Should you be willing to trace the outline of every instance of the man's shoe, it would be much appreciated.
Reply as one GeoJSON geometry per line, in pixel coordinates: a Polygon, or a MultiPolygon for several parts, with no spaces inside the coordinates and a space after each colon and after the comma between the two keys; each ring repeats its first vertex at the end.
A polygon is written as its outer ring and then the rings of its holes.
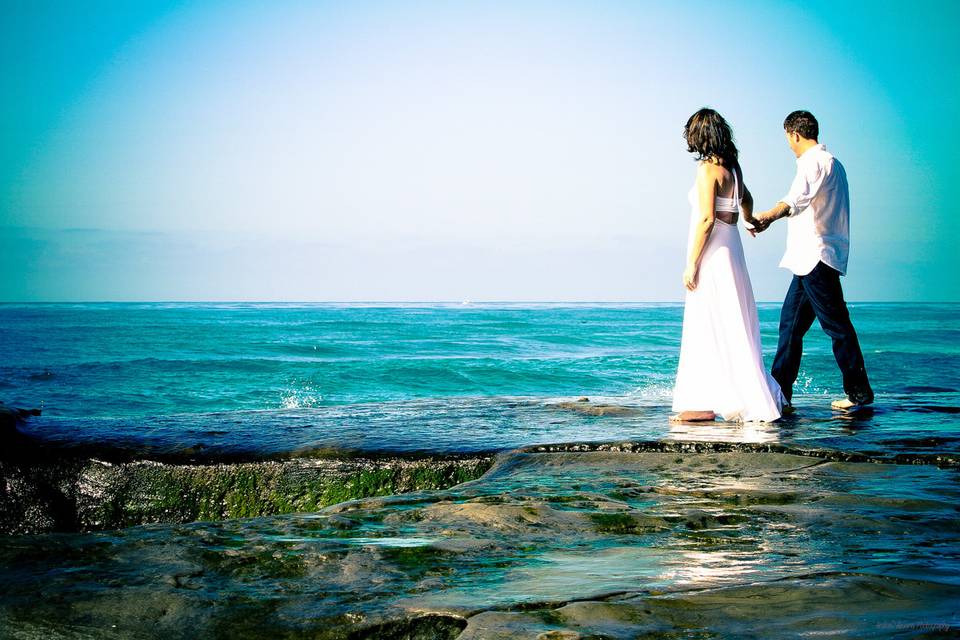
{"type": "Polygon", "coordinates": [[[781,415],[786,416],[791,415],[796,413],[796,409],[793,405],[788,403],[783,405],[781,409],[781,415]]]}
{"type": "Polygon", "coordinates": [[[863,408],[867,405],[873,402],[872,398],[866,401],[856,402],[847,397],[842,399],[834,400],[831,404],[832,409],[839,411],[850,413],[855,412],[863,408]]]}

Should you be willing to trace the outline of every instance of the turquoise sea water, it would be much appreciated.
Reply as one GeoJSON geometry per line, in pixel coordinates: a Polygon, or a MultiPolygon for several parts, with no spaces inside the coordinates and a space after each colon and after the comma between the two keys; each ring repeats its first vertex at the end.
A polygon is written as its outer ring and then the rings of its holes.
{"type": "MultiPolygon", "coordinates": [[[[10,406],[41,407],[44,415],[28,424],[32,432],[53,439],[194,455],[266,455],[326,446],[405,450],[487,450],[544,442],[669,437],[668,411],[681,334],[682,304],[550,303],[326,303],[304,304],[242,303],[149,303],[0,305],[0,399],[10,406]],[[616,417],[557,410],[555,404],[583,397],[636,410],[616,417]]],[[[850,304],[877,399],[876,411],[863,421],[838,420],[829,410],[829,399],[843,395],[829,340],[816,324],[809,332],[795,396],[800,416],[751,437],[789,440],[812,439],[824,446],[900,450],[958,450],[956,408],[960,403],[960,304],[850,304]]],[[[759,305],[765,358],[769,365],[775,347],[779,305],[759,305]]]]}

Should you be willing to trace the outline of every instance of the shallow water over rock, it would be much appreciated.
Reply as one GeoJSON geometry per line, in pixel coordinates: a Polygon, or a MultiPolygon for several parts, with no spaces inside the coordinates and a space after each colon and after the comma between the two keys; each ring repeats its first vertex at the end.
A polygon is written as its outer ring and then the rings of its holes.
{"type": "Polygon", "coordinates": [[[222,412],[123,417],[79,416],[61,417],[45,415],[31,418],[19,428],[25,435],[59,451],[114,461],[145,459],[174,463],[246,462],[279,459],[379,454],[428,455],[459,453],[485,454],[530,445],[570,441],[601,442],[617,439],[642,440],[686,440],[728,442],[774,442],[792,446],[825,448],[887,456],[923,454],[950,456],[960,464],[960,435],[956,429],[960,393],[920,391],[906,395],[882,394],[871,408],[853,416],[830,411],[829,397],[800,396],[797,400],[798,413],[771,424],[704,423],[668,424],[669,399],[596,396],[579,398],[493,397],[426,398],[286,410],[222,412]]]}
{"type": "Polygon", "coordinates": [[[312,513],[174,525],[149,525],[82,535],[52,534],[6,537],[0,552],[0,626],[9,637],[214,637],[633,638],[659,634],[693,637],[794,637],[810,632],[863,637],[910,637],[960,630],[960,486],[956,470],[933,465],[856,462],[759,450],[612,451],[584,445],[581,450],[504,452],[482,478],[446,489],[351,500],[312,513]]]}

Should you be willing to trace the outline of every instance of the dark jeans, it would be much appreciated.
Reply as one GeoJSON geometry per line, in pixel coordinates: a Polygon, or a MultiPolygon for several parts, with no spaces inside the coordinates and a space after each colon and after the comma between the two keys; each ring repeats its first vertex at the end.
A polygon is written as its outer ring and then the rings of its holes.
{"type": "Polygon", "coordinates": [[[843,297],[839,272],[820,261],[811,272],[804,276],[794,276],[782,306],[779,329],[779,341],[771,372],[789,402],[792,397],[792,389],[798,375],[802,351],[802,338],[812,325],[814,318],[818,319],[824,331],[832,338],[834,355],[842,373],[844,391],[851,400],[857,402],[869,402],[873,400],[873,393],[866,374],[862,352],[843,297]]]}

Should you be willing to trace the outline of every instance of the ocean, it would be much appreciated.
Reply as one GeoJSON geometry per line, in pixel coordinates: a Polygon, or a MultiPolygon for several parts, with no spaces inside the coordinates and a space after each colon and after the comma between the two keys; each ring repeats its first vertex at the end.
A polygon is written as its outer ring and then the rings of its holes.
{"type": "MultiPolygon", "coordinates": [[[[173,453],[184,448],[216,455],[273,455],[314,445],[391,450],[488,450],[546,442],[667,436],[671,429],[666,421],[678,356],[682,318],[682,304],[556,303],[212,303],[0,304],[0,398],[9,406],[42,408],[28,428],[49,438],[173,453]],[[556,416],[551,405],[581,398],[644,410],[615,420],[580,414],[556,416]]],[[[807,431],[787,428],[786,438],[832,438],[829,446],[896,448],[922,437],[952,437],[956,432],[953,410],[960,402],[960,304],[850,304],[877,399],[870,429],[849,433],[848,421],[831,419],[829,400],[844,396],[829,338],[815,324],[808,335],[794,401],[807,417],[823,421],[807,431]]],[[[765,359],[769,366],[775,348],[779,307],[761,303],[759,310],[765,359]]]]}
{"type": "MultiPolygon", "coordinates": [[[[26,443],[0,452],[0,582],[0,638],[196,637],[429,638],[654,638],[957,637],[960,627],[960,304],[850,303],[876,398],[872,409],[850,416],[829,410],[843,391],[829,340],[815,323],[808,335],[794,401],[798,413],[771,424],[671,424],[668,419],[681,333],[682,304],[635,303],[145,303],[0,305],[0,399],[9,407],[42,409],[16,426],[26,443]]],[[[758,308],[767,365],[777,342],[778,304],[758,308]]]]}

